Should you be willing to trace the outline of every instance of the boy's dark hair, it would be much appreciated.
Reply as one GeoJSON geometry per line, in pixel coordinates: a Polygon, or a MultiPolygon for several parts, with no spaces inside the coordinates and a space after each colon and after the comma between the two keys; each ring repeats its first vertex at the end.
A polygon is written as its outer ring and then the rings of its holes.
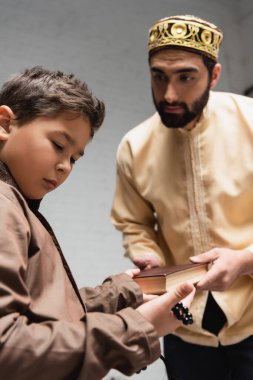
{"type": "Polygon", "coordinates": [[[75,117],[83,116],[88,118],[91,124],[91,137],[98,130],[104,120],[105,112],[105,107],[103,102],[93,96],[86,84],[75,78],[73,74],[68,75],[60,71],[53,71],[37,66],[15,75],[5,82],[0,92],[0,105],[6,105],[10,107],[15,115],[15,119],[20,126],[32,121],[37,117],[46,116],[44,117],[54,118],[65,112],[69,112],[75,117]]]}

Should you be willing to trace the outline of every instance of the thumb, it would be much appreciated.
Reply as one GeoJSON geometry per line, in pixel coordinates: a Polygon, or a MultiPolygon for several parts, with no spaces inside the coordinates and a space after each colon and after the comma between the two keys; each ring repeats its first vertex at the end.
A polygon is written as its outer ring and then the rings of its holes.
{"type": "Polygon", "coordinates": [[[162,298],[163,296],[164,300],[162,301],[166,302],[166,306],[169,308],[172,308],[175,304],[179,302],[186,297],[191,293],[194,293],[195,288],[193,284],[189,283],[182,283],[173,288],[167,293],[166,293],[159,297],[160,298],[162,298]]]}

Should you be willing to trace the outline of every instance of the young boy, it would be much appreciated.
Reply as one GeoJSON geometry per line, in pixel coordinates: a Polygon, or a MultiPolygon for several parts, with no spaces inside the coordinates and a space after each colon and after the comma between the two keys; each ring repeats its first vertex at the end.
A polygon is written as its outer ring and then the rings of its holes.
{"type": "Polygon", "coordinates": [[[50,380],[101,379],[112,367],[130,376],[160,356],[159,337],[178,327],[179,323],[170,311],[173,305],[193,291],[192,285],[184,284],[171,293],[142,304],[143,296],[138,286],[131,278],[138,270],[130,270],[125,273],[110,277],[103,284],[94,289],[88,288],[78,290],[52,229],[38,210],[41,199],[65,181],[70,173],[75,162],[83,155],[85,147],[102,123],[104,116],[104,104],[93,96],[86,85],[73,77],[58,71],[50,71],[37,66],[16,75],[4,84],[0,94],[0,276],[0,359],[1,377],[10,380],[50,380]]]}

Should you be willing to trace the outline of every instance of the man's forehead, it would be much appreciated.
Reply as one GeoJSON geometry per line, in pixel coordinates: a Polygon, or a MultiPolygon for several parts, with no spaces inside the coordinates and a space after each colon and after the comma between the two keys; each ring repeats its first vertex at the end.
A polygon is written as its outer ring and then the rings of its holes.
{"type": "Polygon", "coordinates": [[[199,65],[203,64],[203,60],[201,56],[197,54],[187,51],[179,49],[172,49],[168,48],[166,49],[162,49],[153,54],[150,59],[150,67],[160,64],[172,65],[176,63],[189,65],[190,64],[195,65],[199,65]]]}

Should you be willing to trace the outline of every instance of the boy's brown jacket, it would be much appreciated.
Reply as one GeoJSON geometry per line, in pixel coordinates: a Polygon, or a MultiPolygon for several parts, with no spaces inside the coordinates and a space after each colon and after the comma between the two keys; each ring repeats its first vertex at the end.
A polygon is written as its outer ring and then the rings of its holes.
{"type": "Polygon", "coordinates": [[[160,353],[160,344],[153,327],[134,308],[141,304],[142,298],[139,288],[126,273],[110,277],[98,288],[85,288],[78,290],[57,242],[49,225],[38,211],[35,202],[29,202],[24,199],[4,165],[0,162],[0,374],[1,378],[11,380],[25,380],[29,379],[44,380],[91,380],[101,379],[112,367],[127,375],[131,375],[159,357],[160,353]]]}

